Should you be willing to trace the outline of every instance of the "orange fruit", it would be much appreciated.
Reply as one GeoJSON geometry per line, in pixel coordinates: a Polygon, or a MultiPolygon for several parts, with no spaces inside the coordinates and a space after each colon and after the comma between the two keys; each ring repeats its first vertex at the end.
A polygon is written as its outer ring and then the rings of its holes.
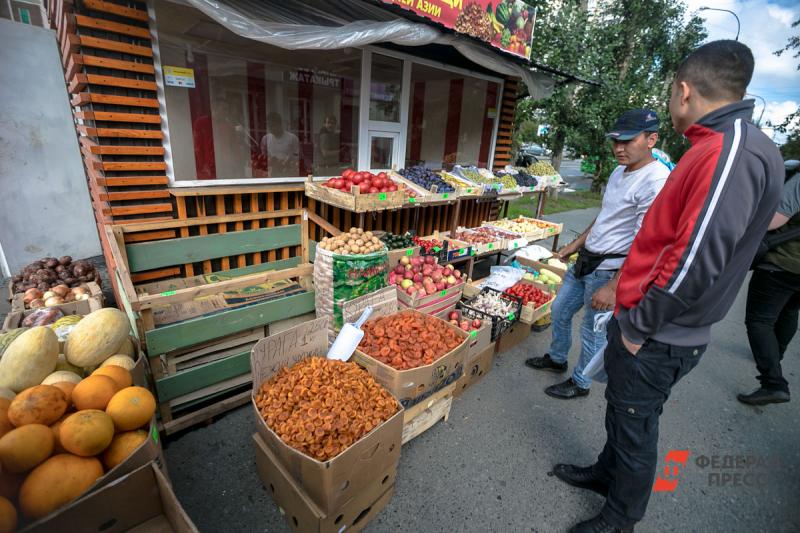
{"type": "Polygon", "coordinates": [[[128,370],[120,366],[114,365],[108,365],[99,368],[92,373],[92,375],[104,375],[113,379],[117,384],[120,390],[121,389],[132,386],[133,382],[131,374],[128,370]]]}
{"type": "Polygon", "coordinates": [[[18,427],[28,424],[37,424],[48,425],[59,419],[67,409],[66,397],[60,389],[51,385],[39,385],[22,390],[11,402],[7,412],[9,420],[18,427]]]}
{"type": "MultiPolygon", "coordinates": [[[[112,441],[114,434],[114,424],[112,418],[102,411],[90,409],[76,412],[67,417],[59,426],[59,440],[62,447],[70,453],[80,456],[92,456],[103,452],[112,441]]],[[[48,428],[51,436],[53,431],[48,428]]]]}
{"type": "Polygon", "coordinates": [[[155,399],[148,389],[142,387],[132,386],[121,390],[115,394],[113,398],[109,401],[106,411],[114,421],[116,428],[120,431],[128,431],[140,428],[149,422],[155,411],[156,407],[156,403],[155,399]]]}
{"type": "Polygon", "coordinates": [[[103,469],[99,460],[93,457],[80,457],[69,454],[59,454],[50,458],[31,471],[21,486],[19,496],[20,508],[24,515],[32,519],[37,519],[43,517],[82,495],[95,481],[103,475],[103,469]]]}
{"type": "Polygon", "coordinates": [[[47,426],[39,424],[27,424],[9,432],[0,439],[0,460],[3,470],[13,473],[21,473],[33,468],[48,458],[53,452],[53,431],[47,426]]]}
{"type": "Polygon", "coordinates": [[[104,411],[110,400],[119,389],[118,385],[112,378],[102,375],[91,375],[80,382],[75,386],[72,392],[72,401],[77,410],[94,409],[104,411]]]}
{"type": "Polygon", "coordinates": [[[103,462],[107,470],[110,470],[125,460],[143,443],[147,440],[148,436],[147,431],[141,430],[129,431],[117,434],[103,454],[103,462]]]}

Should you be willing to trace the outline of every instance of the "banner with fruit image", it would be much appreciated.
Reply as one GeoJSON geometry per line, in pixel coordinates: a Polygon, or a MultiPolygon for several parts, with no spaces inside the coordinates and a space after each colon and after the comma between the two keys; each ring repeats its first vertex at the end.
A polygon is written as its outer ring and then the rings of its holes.
{"type": "Polygon", "coordinates": [[[525,2],[518,0],[383,0],[384,3],[391,4],[413,12],[445,27],[482,40],[494,47],[518,56],[530,59],[532,37],[535,24],[536,10],[525,2]]]}

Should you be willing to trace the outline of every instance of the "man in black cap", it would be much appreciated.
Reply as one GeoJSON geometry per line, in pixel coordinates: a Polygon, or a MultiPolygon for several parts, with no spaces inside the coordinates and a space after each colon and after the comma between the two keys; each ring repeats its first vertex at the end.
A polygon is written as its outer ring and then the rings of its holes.
{"type": "Polygon", "coordinates": [[[538,370],[562,373],[567,371],[567,360],[572,338],[571,326],[573,317],[581,308],[585,308],[581,329],[581,354],[570,378],[563,382],[547,387],[545,393],[555,398],[570,399],[588,395],[591,380],[583,374],[583,370],[605,341],[605,335],[594,331],[594,321],[596,313],[613,310],[619,270],[647,211],[669,175],[669,169],[653,157],[651,152],[658,139],[659,120],[655,112],[647,109],[633,109],[623,113],[607,136],[612,141],[612,150],[619,164],[610,176],[600,212],[591,225],[575,240],[559,250],[557,256],[563,259],[578,251],[579,256],[575,266],[564,277],[563,285],[552,306],[552,341],[548,352],[542,356],[528,359],[526,365],[538,370]]]}

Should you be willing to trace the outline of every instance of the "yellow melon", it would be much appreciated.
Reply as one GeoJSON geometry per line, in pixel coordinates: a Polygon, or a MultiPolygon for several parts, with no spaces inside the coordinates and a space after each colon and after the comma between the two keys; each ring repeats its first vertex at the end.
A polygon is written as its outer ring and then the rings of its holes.
{"type": "Polygon", "coordinates": [[[49,327],[36,326],[26,331],[14,339],[3,354],[0,360],[0,386],[19,392],[27,388],[40,384],[42,380],[54,370],[58,354],[58,340],[55,334],[49,327]]]}
{"type": "Polygon", "coordinates": [[[23,514],[32,519],[38,519],[60,508],[80,496],[99,478],[103,475],[102,465],[98,459],[91,457],[80,457],[69,454],[60,454],[50,458],[32,471],[21,485],[19,496],[20,508],[23,514]]]}
{"type": "Polygon", "coordinates": [[[115,381],[120,389],[131,386],[133,382],[131,374],[128,370],[120,366],[112,365],[105,366],[102,366],[93,372],[92,375],[102,375],[110,377],[115,381]]]}
{"type": "Polygon", "coordinates": [[[130,324],[125,313],[115,308],[102,308],[91,313],[83,318],[73,329],[67,339],[64,349],[66,360],[71,364],[83,368],[98,365],[112,355],[117,354],[117,350],[130,333],[130,324]]]}
{"type": "Polygon", "coordinates": [[[56,364],[55,371],[67,371],[72,372],[80,376],[84,376],[83,369],[77,366],[70,364],[66,359],[63,353],[58,355],[56,364]]]}
{"type": "Polygon", "coordinates": [[[147,431],[141,430],[134,430],[120,433],[116,435],[109,446],[105,451],[103,455],[103,463],[108,471],[121,463],[126,459],[143,443],[147,440],[148,435],[147,431]]]}
{"type": "MultiPolygon", "coordinates": [[[[70,415],[59,425],[59,440],[62,447],[70,453],[80,456],[91,456],[96,455],[104,451],[112,441],[114,434],[114,423],[110,416],[99,410],[90,409],[76,412],[70,415]]],[[[52,430],[48,429],[52,438],[52,430]]]]}
{"type": "Polygon", "coordinates": [[[59,419],[67,409],[67,402],[64,393],[58,388],[51,385],[38,385],[24,390],[17,395],[11,403],[8,409],[8,418],[15,426],[19,427],[28,424],[39,424],[48,425],[59,419]]]}
{"type": "Polygon", "coordinates": [[[16,509],[12,503],[7,499],[3,497],[0,497],[0,533],[11,533],[16,530],[18,519],[16,509]]]}
{"type": "Polygon", "coordinates": [[[118,354],[110,357],[103,362],[99,367],[104,367],[110,365],[119,366],[124,368],[129,371],[132,371],[135,366],[135,362],[132,357],[124,354],[118,354]]]}
{"type": "Polygon", "coordinates": [[[72,402],[78,410],[91,409],[104,410],[110,400],[119,389],[118,385],[112,378],[102,375],[93,375],[84,379],[76,385],[72,392],[72,402]]]}
{"type": "Polygon", "coordinates": [[[76,384],[82,380],[82,376],[74,372],[65,370],[59,370],[61,371],[56,371],[47,376],[42,382],[43,385],[52,385],[59,382],[68,382],[76,384]]]}
{"type": "Polygon", "coordinates": [[[108,404],[106,411],[114,421],[116,428],[120,431],[130,431],[141,427],[148,423],[155,412],[156,406],[155,398],[149,390],[142,387],[135,386],[128,387],[117,392],[108,404]]]}
{"type": "Polygon", "coordinates": [[[20,473],[31,469],[45,460],[52,454],[54,444],[52,430],[47,426],[40,424],[28,424],[8,432],[0,440],[0,462],[4,471],[15,473],[20,473]]]}

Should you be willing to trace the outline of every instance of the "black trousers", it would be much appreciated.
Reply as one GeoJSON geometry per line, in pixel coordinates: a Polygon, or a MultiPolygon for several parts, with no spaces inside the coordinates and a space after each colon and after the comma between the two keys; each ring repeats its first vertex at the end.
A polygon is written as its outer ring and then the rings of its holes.
{"type": "Polygon", "coordinates": [[[678,347],[651,340],[647,340],[635,357],[622,344],[620,330],[616,320],[611,320],[607,327],[608,345],[604,354],[604,364],[608,377],[606,392],[607,406],[605,422],[608,439],[593,468],[597,476],[609,483],[609,494],[601,512],[607,521],[618,528],[627,528],[643,518],[652,491],[658,459],[658,438],[659,418],[673,386],[697,365],[706,346],[678,347]]]}
{"type": "Polygon", "coordinates": [[[755,268],[750,281],[748,290],[745,321],[749,342],[756,364],[762,388],[789,392],[788,383],[782,375],[781,362],[787,347],[798,329],[798,313],[800,309],[800,275],[782,271],[775,272],[755,268]]]}

